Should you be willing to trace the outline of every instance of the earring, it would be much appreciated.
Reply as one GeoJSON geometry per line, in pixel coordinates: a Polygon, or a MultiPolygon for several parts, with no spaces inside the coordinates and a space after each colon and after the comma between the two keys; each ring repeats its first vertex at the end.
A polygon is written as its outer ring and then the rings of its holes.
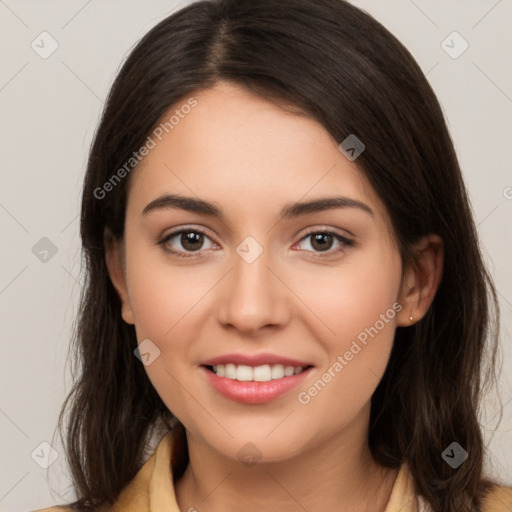
{"type": "Polygon", "coordinates": [[[413,317],[411,316],[413,315],[409,316],[409,321],[412,322],[413,322],[413,317]]]}

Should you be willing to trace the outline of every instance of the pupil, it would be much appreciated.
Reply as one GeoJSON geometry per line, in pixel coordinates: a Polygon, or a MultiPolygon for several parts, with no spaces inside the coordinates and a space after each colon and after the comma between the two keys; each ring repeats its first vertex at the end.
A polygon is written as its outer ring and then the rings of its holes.
{"type": "Polygon", "coordinates": [[[202,243],[202,233],[189,232],[187,233],[183,233],[181,238],[182,246],[190,250],[197,250],[201,247],[202,243]],[[198,245],[197,242],[201,242],[198,245]],[[195,241],[195,246],[194,244],[195,241]]]}
{"type": "Polygon", "coordinates": [[[325,244],[325,238],[328,238],[328,242],[332,242],[332,235],[325,233],[317,233],[313,238],[312,246],[321,250],[326,250],[330,247],[330,243],[325,244]],[[319,246],[315,247],[315,244],[319,244],[319,246]],[[324,240],[324,242],[321,241],[324,240]]]}

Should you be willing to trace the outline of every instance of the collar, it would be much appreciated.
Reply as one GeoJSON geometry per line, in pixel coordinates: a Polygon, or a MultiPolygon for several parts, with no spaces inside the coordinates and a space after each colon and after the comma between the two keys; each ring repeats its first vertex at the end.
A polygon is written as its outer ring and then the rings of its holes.
{"type": "MultiPolygon", "coordinates": [[[[169,485],[169,482],[173,482],[173,469],[176,465],[179,455],[183,453],[186,441],[182,431],[177,428],[168,432],[162,437],[153,453],[141,468],[129,484],[123,490],[109,512],[139,512],[144,509],[150,512],[180,512],[175,495],[174,485],[169,485]]],[[[405,462],[398,472],[385,512],[420,512],[426,509],[422,503],[417,501],[414,490],[414,482],[405,462]]]]}

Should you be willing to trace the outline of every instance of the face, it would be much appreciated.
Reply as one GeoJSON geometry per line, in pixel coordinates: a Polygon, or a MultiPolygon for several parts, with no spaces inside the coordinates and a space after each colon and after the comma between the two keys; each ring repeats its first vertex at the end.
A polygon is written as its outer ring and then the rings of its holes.
{"type": "Polygon", "coordinates": [[[144,367],[157,392],[190,433],[232,460],[249,441],[264,460],[285,460],[368,422],[369,401],[386,368],[399,318],[402,269],[401,259],[393,241],[386,210],[360,170],[339,151],[338,144],[317,121],[287,112],[235,85],[220,81],[214,88],[193,94],[198,104],[160,139],[130,178],[123,245],[123,276],[113,278],[123,301],[123,319],[134,324],[139,344],[145,340],[151,363],[144,367]],[[173,195],[210,203],[210,210],[190,211],[169,199],[173,195]],[[302,208],[290,205],[327,199],[337,198],[330,207],[302,208]]]}

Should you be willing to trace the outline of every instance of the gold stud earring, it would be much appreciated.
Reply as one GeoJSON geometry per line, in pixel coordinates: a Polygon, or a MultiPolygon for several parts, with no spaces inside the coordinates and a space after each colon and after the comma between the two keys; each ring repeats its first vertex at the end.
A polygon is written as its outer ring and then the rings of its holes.
{"type": "Polygon", "coordinates": [[[409,321],[412,322],[413,322],[413,317],[411,316],[413,315],[409,316],[409,321]]]}

